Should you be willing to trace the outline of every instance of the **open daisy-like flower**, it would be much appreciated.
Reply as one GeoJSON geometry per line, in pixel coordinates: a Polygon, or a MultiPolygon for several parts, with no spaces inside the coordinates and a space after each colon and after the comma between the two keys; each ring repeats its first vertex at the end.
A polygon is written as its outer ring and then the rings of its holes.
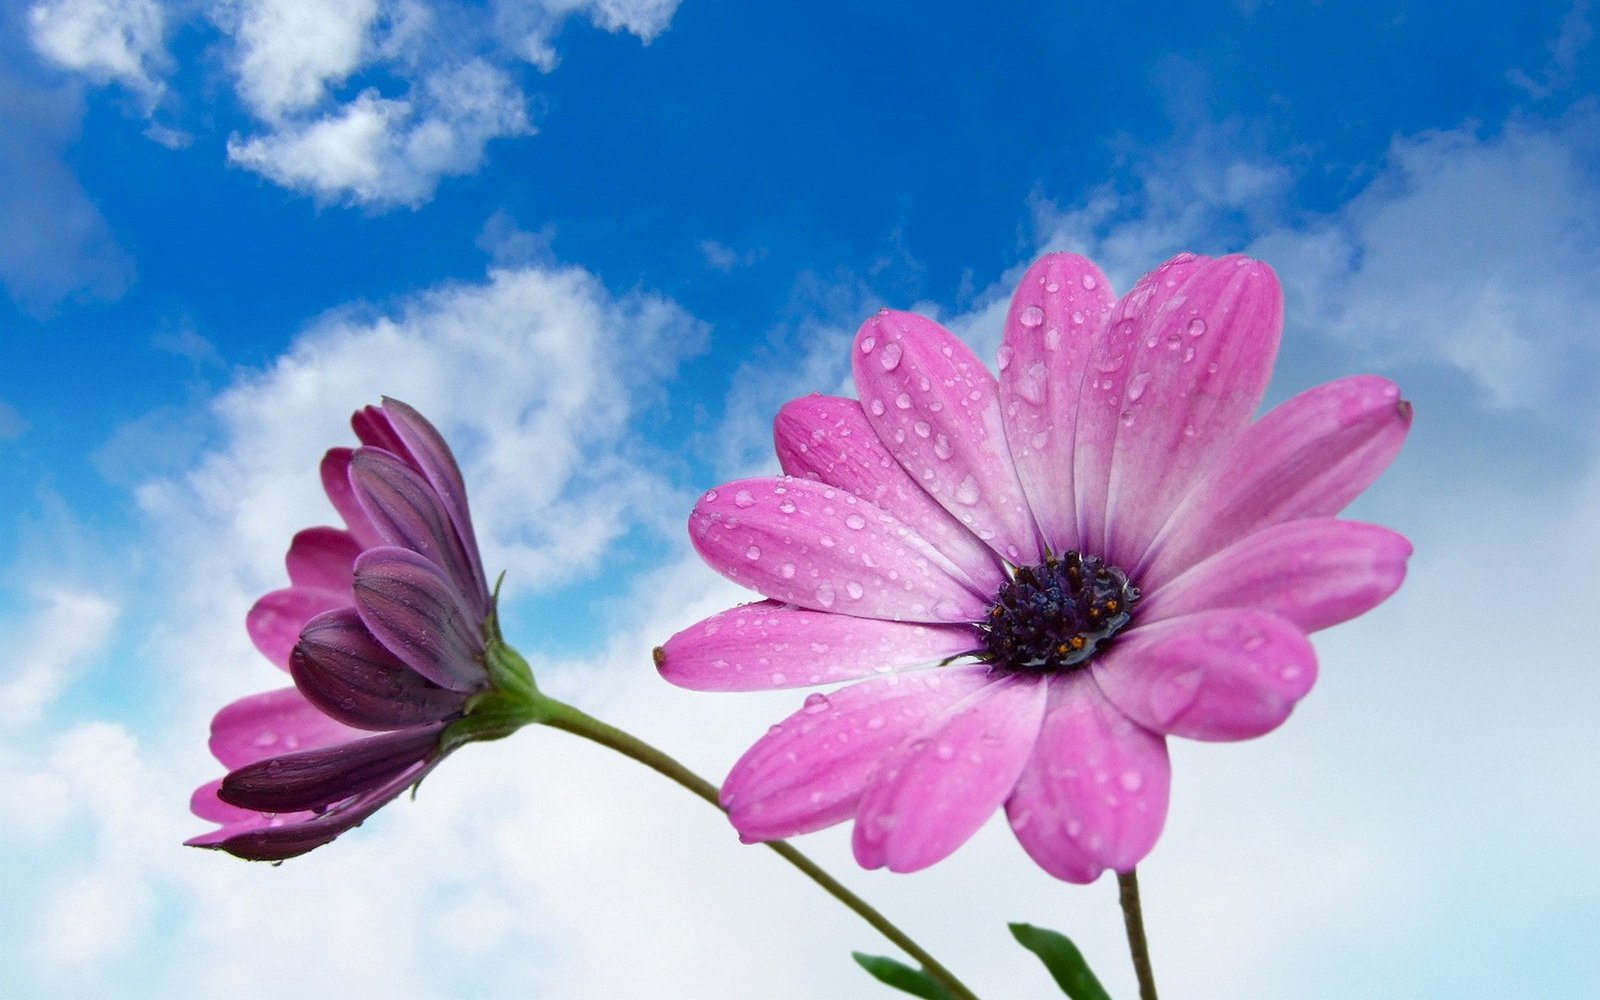
{"type": "Polygon", "coordinates": [[[1117,300],[1091,261],[1052,253],[1029,268],[1010,306],[996,376],[954,335],[922,316],[885,310],[863,324],[851,354],[860,400],[813,396],[790,402],[775,421],[782,477],[743,479],[706,492],[690,516],[691,541],[710,566],[769,599],[724,611],[673,636],[655,655],[663,677],[690,689],[742,690],[857,682],[827,694],[814,693],[738,760],[722,787],[722,801],[746,841],[795,836],[854,817],[854,853],[863,866],[915,871],[950,855],[1002,805],[1023,848],[1049,873],[1074,883],[1130,871],[1155,845],[1167,812],[1170,772],[1165,737],[1240,741],[1275,729],[1313,685],[1317,665],[1307,634],[1370,610],[1400,586],[1411,545],[1383,527],[1334,518],[1391,462],[1408,430],[1412,409],[1386,379],[1357,375],[1302,393],[1252,423],[1270,377],[1282,326],[1281,290],[1270,268],[1249,258],[1177,256],[1117,300]]]}
{"type": "Polygon", "coordinates": [[[291,586],[265,595],[249,611],[247,628],[258,649],[292,676],[295,686],[246,697],[223,708],[213,720],[210,748],[229,774],[196,790],[192,811],[221,827],[187,842],[257,860],[281,860],[326,844],[422,779],[448,752],[467,740],[500,737],[514,727],[496,697],[502,688],[521,690],[526,667],[500,640],[494,622],[494,601],[483,574],[459,469],[444,439],[418,412],[394,399],[356,412],[351,421],[362,447],[330,449],[320,467],[325,490],[348,527],[312,527],[295,535],[286,559],[291,586]]]}

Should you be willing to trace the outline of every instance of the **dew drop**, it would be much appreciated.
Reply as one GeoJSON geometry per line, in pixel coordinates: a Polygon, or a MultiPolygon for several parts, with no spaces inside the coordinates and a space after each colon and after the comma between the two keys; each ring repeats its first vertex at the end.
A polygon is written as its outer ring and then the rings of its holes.
{"type": "Polygon", "coordinates": [[[880,715],[876,715],[869,718],[866,724],[868,729],[875,730],[882,729],[887,721],[880,715]]]}
{"type": "Polygon", "coordinates": [[[1132,770],[1125,770],[1120,777],[1120,785],[1125,791],[1130,793],[1138,791],[1142,785],[1142,776],[1138,771],[1132,770]]]}
{"type": "Polygon", "coordinates": [[[865,518],[858,514],[851,514],[845,520],[845,524],[850,528],[856,530],[861,530],[866,526],[866,522],[865,518]]]}
{"type": "Polygon", "coordinates": [[[852,580],[846,583],[846,594],[853,600],[860,600],[864,594],[864,588],[860,583],[852,580]]]}
{"type": "Polygon", "coordinates": [[[783,578],[788,579],[793,578],[796,572],[795,564],[791,562],[785,562],[780,568],[780,573],[783,578]]]}
{"type": "Polygon", "coordinates": [[[934,444],[934,452],[937,457],[942,460],[947,460],[951,458],[953,452],[951,445],[947,436],[941,433],[936,436],[934,444]]]}
{"type": "Polygon", "coordinates": [[[885,406],[881,399],[873,399],[870,403],[870,409],[873,414],[880,417],[885,411],[885,406]]]}
{"type": "Polygon", "coordinates": [[[1093,290],[1097,285],[1096,279],[1092,275],[1085,273],[1081,278],[1082,287],[1087,290],[1093,290]]]}
{"type": "Polygon", "coordinates": [[[862,354],[871,354],[876,346],[876,339],[870,336],[865,338],[861,342],[860,347],[862,354]]]}
{"type": "Polygon", "coordinates": [[[835,603],[835,590],[829,582],[824,582],[815,589],[814,594],[816,601],[825,608],[830,607],[835,603]]]}
{"type": "Polygon", "coordinates": [[[705,503],[715,502],[718,498],[719,494],[717,490],[712,489],[706,491],[703,497],[705,503]]]}
{"type": "Polygon", "coordinates": [[[819,714],[828,710],[830,703],[828,696],[819,692],[808,694],[803,703],[803,711],[808,714],[819,714]]]}
{"type": "Polygon", "coordinates": [[[1060,289],[1059,282],[1051,281],[1045,285],[1047,293],[1056,294],[1060,289]]]}
{"type": "Polygon", "coordinates": [[[898,367],[902,356],[902,349],[898,343],[891,342],[885,344],[879,358],[881,366],[884,371],[892,371],[898,367]]]}
{"type": "Polygon", "coordinates": [[[778,505],[778,509],[783,513],[788,514],[793,514],[797,509],[793,501],[785,500],[778,505]]]}
{"type": "Polygon", "coordinates": [[[761,558],[761,550],[756,545],[750,545],[745,551],[746,558],[753,561],[761,558]]]}
{"type": "Polygon", "coordinates": [[[1204,335],[1207,329],[1207,325],[1205,320],[1197,316],[1191,319],[1188,325],[1187,331],[1190,337],[1199,337],[1204,335]]]}
{"type": "Polygon", "coordinates": [[[1136,401],[1140,399],[1149,385],[1153,377],[1151,372],[1140,372],[1129,380],[1127,393],[1130,401],[1136,401]]]}
{"type": "Polygon", "coordinates": [[[957,501],[968,506],[975,505],[981,497],[981,492],[975,477],[969,473],[958,486],[955,495],[957,501]]]}
{"type": "Polygon", "coordinates": [[[741,508],[748,508],[755,505],[756,500],[749,490],[741,489],[735,495],[735,505],[741,508]]]}
{"type": "Polygon", "coordinates": [[[1019,315],[1019,321],[1023,327],[1036,328],[1044,323],[1044,312],[1039,306],[1031,305],[1024,308],[1019,315]]]}
{"type": "Polygon", "coordinates": [[[909,394],[902,392],[896,396],[895,401],[896,407],[903,410],[911,408],[912,402],[909,394]]]}
{"type": "Polygon", "coordinates": [[[1010,365],[1014,352],[1010,345],[1006,344],[1002,344],[997,351],[997,364],[1000,371],[1006,370],[1010,365]]]}

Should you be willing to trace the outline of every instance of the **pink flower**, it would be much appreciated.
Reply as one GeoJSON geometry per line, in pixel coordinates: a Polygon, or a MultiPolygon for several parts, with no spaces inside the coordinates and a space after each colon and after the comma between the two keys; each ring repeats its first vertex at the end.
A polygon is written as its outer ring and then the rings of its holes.
{"type": "Polygon", "coordinates": [[[462,722],[502,682],[492,669],[505,660],[493,623],[493,601],[482,570],[459,469],[444,439],[417,411],[390,398],[381,407],[366,407],[351,418],[362,448],[332,448],[321,463],[324,487],[347,528],[311,527],[295,535],[286,559],[291,586],[263,596],[250,611],[246,623],[257,648],[293,677],[295,686],[246,697],[222,709],[213,720],[210,749],[230,773],[196,790],[191,806],[196,815],[222,827],[187,842],[258,860],[280,860],[328,843],[423,778],[451,749],[468,739],[504,735],[504,731],[462,722]]]}
{"type": "Polygon", "coordinates": [[[1239,741],[1272,731],[1313,685],[1317,664],[1306,634],[1370,610],[1398,588],[1412,547],[1396,532],[1334,516],[1379,475],[1402,445],[1412,414],[1392,383],[1370,375],[1346,378],[1300,394],[1252,423],[1269,379],[1281,332],[1281,290],[1269,267],[1246,258],[1175,257],[1115,300],[1101,271],[1082,257],[1052,253],[1029,268],[1010,306],[996,379],[961,341],[927,318],[884,310],[861,327],[851,356],[861,400],[812,396],[785,405],[776,421],[776,450],[786,476],[737,481],[705,493],[690,516],[691,541],[712,568],[769,598],[718,614],[673,636],[656,655],[664,677],[697,690],[745,690],[857,681],[830,694],[815,693],[736,762],[721,791],[733,823],[747,842],[786,837],[854,818],[854,853],[863,866],[915,871],[950,855],[1001,805],[1024,849],[1050,874],[1077,883],[1132,869],[1153,847],[1166,817],[1170,776],[1165,737],[1239,741]]]}

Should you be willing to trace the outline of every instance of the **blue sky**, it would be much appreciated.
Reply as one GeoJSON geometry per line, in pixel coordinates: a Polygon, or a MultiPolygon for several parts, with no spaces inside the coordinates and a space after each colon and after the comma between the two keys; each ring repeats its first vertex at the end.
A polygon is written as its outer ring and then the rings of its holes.
{"type": "MultiPolygon", "coordinates": [[[[213,775],[202,736],[224,701],[280,682],[243,637],[243,610],[277,581],[290,532],[328,519],[313,464],[354,408],[388,392],[420,406],[458,444],[491,565],[508,568],[508,628],[551,690],[659,742],[714,778],[799,695],[719,697],[670,690],[648,666],[651,645],[741,595],[694,559],[681,526],[699,490],[771,467],[770,418],[792,395],[848,389],[847,337],[880,304],[934,314],[991,356],[1012,281],[1045,249],[1089,253],[1122,288],[1178,250],[1251,253],[1275,266],[1287,291],[1287,334],[1270,400],[1358,370],[1394,377],[1418,408],[1414,433],[1396,465],[1351,513],[1404,530],[1418,546],[1406,587],[1377,613],[1319,636],[1320,685],[1283,730],[1250,745],[1176,747],[1172,820],[1143,871],[1158,973],[1175,997],[1588,997],[1600,992],[1600,868],[1593,770],[1600,697],[1589,618],[1600,585],[1600,45],[1590,4],[1218,4],[774,5],[665,0],[31,0],[0,11],[0,624],[11,652],[0,666],[0,965],[17,996],[544,996],[552,998],[869,996],[846,951],[887,949],[685,796],[552,732],[462,752],[421,791],[329,849],[275,870],[182,849],[188,789],[213,775]]],[[[807,844],[989,996],[1044,996],[1047,985],[1002,929],[1006,919],[1054,925],[1078,938],[1117,996],[1131,995],[1112,890],[1053,883],[993,824],[953,859],[915,877],[856,872],[838,830],[807,844]]]]}

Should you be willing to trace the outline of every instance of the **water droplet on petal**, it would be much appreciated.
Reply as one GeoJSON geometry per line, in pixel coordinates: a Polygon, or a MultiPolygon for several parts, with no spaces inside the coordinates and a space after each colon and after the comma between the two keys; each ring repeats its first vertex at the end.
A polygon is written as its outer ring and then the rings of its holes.
{"type": "Polygon", "coordinates": [[[803,711],[808,714],[817,714],[827,711],[830,706],[830,701],[826,694],[818,692],[807,695],[803,704],[803,711]]]}
{"type": "Polygon", "coordinates": [[[1043,324],[1045,318],[1043,310],[1034,304],[1024,308],[1019,315],[1019,321],[1023,327],[1035,328],[1043,324]]]}
{"type": "Polygon", "coordinates": [[[912,401],[908,393],[901,392],[895,399],[895,403],[896,407],[903,410],[911,408],[912,401]]]}
{"type": "Polygon", "coordinates": [[[1081,282],[1084,289],[1089,290],[1093,290],[1097,285],[1096,279],[1092,275],[1085,273],[1081,278],[1081,282]]]}
{"type": "Polygon", "coordinates": [[[876,338],[869,336],[861,341],[860,347],[862,354],[871,354],[876,346],[876,338]]]}
{"type": "Polygon", "coordinates": [[[860,600],[864,594],[864,589],[860,583],[852,580],[846,583],[846,591],[849,597],[853,600],[860,600]]]}
{"type": "Polygon", "coordinates": [[[741,508],[748,508],[756,504],[756,500],[749,490],[741,489],[736,493],[734,503],[741,508]]]}
{"type": "Polygon", "coordinates": [[[817,586],[814,592],[814,596],[816,600],[822,607],[827,608],[832,606],[835,601],[835,592],[831,583],[825,581],[817,586]]]}
{"type": "Polygon", "coordinates": [[[1152,372],[1140,372],[1132,377],[1128,384],[1127,394],[1130,401],[1136,401],[1140,399],[1153,378],[1152,372]]]}
{"type": "Polygon", "coordinates": [[[1187,330],[1190,337],[1200,337],[1206,332],[1207,328],[1206,321],[1202,318],[1197,316],[1190,320],[1187,330]]]}
{"type": "Polygon", "coordinates": [[[981,499],[981,492],[975,477],[969,473],[958,486],[954,497],[960,503],[971,506],[976,504],[981,499]]]}
{"type": "Polygon", "coordinates": [[[761,551],[756,545],[749,545],[745,551],[746,558],[753,561],[760,559],[761,551]]]}
{"type": "Polygon", "coordinates": [[[885,412],[885,406],[881,399],[873,399],[870,403],[870,409],[873,415],[880,416],[885,412]]]}
{"type": "Polygon", "coordinates": [[[857,530],[863,529],[866,525],[866,519],[858,514],[851,514],[845,519],[845,523],[849,528],[857,530]]]}
{"type": "Polygon", "coordinates": [[[902,355],[902,347],[897,343],[891,342],[884,345],[880,357],[880,363],[884,371],[893,371],[900,363],[902,355]]]}
{"type": "Polygon", "coordinates": [[[795,564],[791,562],[785,562],[780,568],[780,573],[783,578],[788,579],[792,578],[795,574],[796,570],[795,564]]]}
{"type": "Polygon", "coordinates": [[[942,460],[947,460],[951,457],[953,452],[951,445],[947,436],[941,433],[936,436],[934,446],[934,452],[936,456],[942,460]]]}

